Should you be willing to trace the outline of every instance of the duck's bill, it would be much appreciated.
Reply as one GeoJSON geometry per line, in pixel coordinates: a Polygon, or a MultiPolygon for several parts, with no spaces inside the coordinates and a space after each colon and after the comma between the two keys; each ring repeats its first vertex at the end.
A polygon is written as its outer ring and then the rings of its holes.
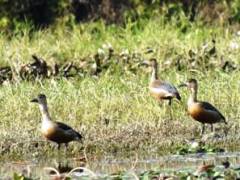
{"type": "Polygon", "coordinates": [[[180,88],[183,87],[187,87],[189,85],[187,83],[183,83],[177,86],[180,88]]]}
{"type": "Polygon", "coordinates": [[[38,103],[38,100],[35,98],[30,101],[30,102],[34,103],[38,103]]]}

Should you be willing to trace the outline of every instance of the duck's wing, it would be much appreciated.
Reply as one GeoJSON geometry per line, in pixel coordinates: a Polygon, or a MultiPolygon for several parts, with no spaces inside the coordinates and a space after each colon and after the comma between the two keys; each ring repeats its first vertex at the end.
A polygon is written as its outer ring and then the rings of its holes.
{"type": "Polygon", "coordinates": [[[218,114],[225,122],[225,118],[220,111],[211,104],[207,102],[199,102],[201,106],[202,107],[206,110],[208,111],[212,111],[213,112],[218,113],[218,114]]]}
{"type": "Polygon", "coordinates": [[[153,91],[160,92],[164,92],[170,94],[175,95],[177,99],[181,100],[180,94],[179,93],[176,87],[170,83],[169,82],[165,82],[158,80],[154,81],[151,85],[151,89],[152,87],[153,91]]]}
{"type": "Polygon", "coordinates": [[[56,122],[57,125],[59,129],[66,131],[64,132],[72,136],[74,136],[76,140],[80,140],[82,137],[82,135],[69,126],[61,122],[56,122]]]}
{"type": "Polygon", "coordinates": [[[58,127],[59,128],[63,130],[69,130],[73,129],[69,126],[61,122],[56,122],[56,123],[58,127]]]}

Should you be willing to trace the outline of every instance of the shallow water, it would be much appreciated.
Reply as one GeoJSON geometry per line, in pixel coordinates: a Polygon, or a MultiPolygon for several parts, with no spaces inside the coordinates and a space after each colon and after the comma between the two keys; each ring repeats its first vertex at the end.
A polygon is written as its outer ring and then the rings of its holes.
{"type": "Polygon", "coordinates": [[[108,156],[101,159],[87,160],[87,162],[83,162],[82,160],[75,158],[64,158],[62,155],[61,159],[42,159],[29,161],[9,162],[1,162],[0,171],[1,179],[11,179],[13,172],[22,173],[28,176],[35,177],[39,177],[43,179],[49,179],[49,171],[44,168],[48,167],[52,167],[58,170],[64,169],[68,168],[68,172],[72,169],[80,166],[85,167],[93,172],[98,176],[104,176],[108,174],[116,173],[121,171],[125,171],[138,173],[151,170],[171,171],[176,170],[185,170],[195,169],[200,165],[204,163],[209,164],[221,165],[222,162],[228,160],[231,164],[231,166],[236,167],[240,166],[240,152],[226,152],[228,153],[206,154],[177,155],[163,156],[161,157],[153,155],[149,156],[136,156],[128,158],[120,157],[108,156]]]}

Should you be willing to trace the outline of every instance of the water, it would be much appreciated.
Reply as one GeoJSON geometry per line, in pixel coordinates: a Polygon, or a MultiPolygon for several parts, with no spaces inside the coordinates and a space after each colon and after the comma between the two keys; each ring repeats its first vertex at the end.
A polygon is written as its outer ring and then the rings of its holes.
{"type": "MultiPolygon", "coordinates": [[[[22,173],[28,176],[34,177],[38,177],[43,179],[47,179],[50,177],[49,170],[46,170],[47,167],[51,167],[56,169],[59,171],[67,170],[68,173],[72,168],[80,167],[84,167],[92,171],[95,175],[104,177],[108,174],[112,174],[118,172],[125,171],[130,172],[139,173],[150,170],[154,170],[169,171],[187,169],[196,169],[200,165],[204,163],[209,164],[221,165],[222,162],[227,160],[232,164],[230,165],[236,167],[240,166],[240,152],[226,152],[228,153],[206,154],[178,155],[164,156],[160,157],[156,155],[146,156],[136,156],[128,158],[122,157],[107,156],[103,158],[89,158],[86,162],[86,159],[72,158],[66,158],[62,157],[57,159],[41,159],[28,161],[10,162],[1,162],[0,172],[1,176],[1,179],[12,179],[13,172],[22,173]]],[[[78,173],[77,176],[81,176],[81,173],[78,173]]]]}

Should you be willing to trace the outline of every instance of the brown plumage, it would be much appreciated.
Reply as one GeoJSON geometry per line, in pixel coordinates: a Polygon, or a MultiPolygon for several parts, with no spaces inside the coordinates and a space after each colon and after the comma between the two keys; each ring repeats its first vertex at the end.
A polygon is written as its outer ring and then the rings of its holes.
{"type": "Polygon", "coordinates": [[[150,94],[158,100],[159,102],[163,100],[167,100],[170,102],[167,104],[171,105],[172,99],[175,98],[179,100],[180,102],[181,98],[177,89],[176,88],[176,87],[169,83],[159,79],[158,76],[157,72],[158,70],[158,64],[156,60],[157,59],[151,59],[147,62],[144,62],[152,67],[152,72],[150,81],[149,86],[150,94]]]}
{"type": "Polygon", "coordinates": [[[198,101],[197,96],[198,84],[196,80],[194,79],[190,79],[186,83],[179,85],[181,86],[185,86],[189,88],[191,92],[191,93],[188,100],[187,106],[187,110],[190,116],[194,119],[201,123],[202,123],[202,129],[201,134],[203,134],[205,129],[205,124],[211,124],[211,129],[213,132],[213,124],[222,122],[226,124],[227,124],[225,118],[218,109],[217,110],[214,106],[207,102],[202,101],[198,101]]]}
{"type": "Polygon", "coordinates": [[[43,94],[39,94],[38,97],[30,101],[33,102],[38,103],[39,105],[42,116],[42,122],[41,131],[44,137],[49,140],[57,143],[58,145],[58,149],[59,149],[61,144],[63,143],[67,146],[70,141],[80,141],[82,138],[82,136],[76,131],[69,126],[63,123],[59,122],[52,121],[48,111],[46,96],[43,94]]]}

